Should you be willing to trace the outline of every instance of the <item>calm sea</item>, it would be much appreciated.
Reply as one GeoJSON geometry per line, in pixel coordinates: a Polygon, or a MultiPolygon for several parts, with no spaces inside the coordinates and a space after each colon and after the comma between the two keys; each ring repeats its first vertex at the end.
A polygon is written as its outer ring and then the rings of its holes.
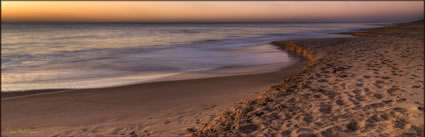
{"type": "Polygon", "coordinates": [[[333,33],[383,26],[388,24],[354,23],[315,23],[293,24],[261,24],[257,23],[249,24],[146,24],[128,23],[94,23],[36,24],[14,23],[2,23],[1,60],[1,88],[2,92],[41,89],[88,88],[106,87],[164,80],[168,77],[183,75],[187,73],[208,74],[201,76],[207,77],[269,72],[296,62],[300,59],[292,56],[267,43],[276,40],[316,38],[350,37],[339,35],[333,33]]]}

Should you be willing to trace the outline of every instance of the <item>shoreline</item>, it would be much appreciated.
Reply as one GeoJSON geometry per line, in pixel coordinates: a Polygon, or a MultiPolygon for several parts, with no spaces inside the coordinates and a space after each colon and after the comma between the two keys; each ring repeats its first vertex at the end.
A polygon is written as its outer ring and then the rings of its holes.
{"type": "Polygon", "coordinates": [[[258,75],[277,72],[283,70],[288,67],[292,65],[296,66],[304,63],[304,58],[300,57],[296,55],[292,55],[292,53],[288,53],[289,56],[295,60],[291,63],[282,65],[283,64],[268,64],[264,65],[248,66],[260,72],[240,72],[237,74],[214,74],[219,71],[226,70],[223,68],[222,70],[221,68],[208,71],[203,71],[185,72],[177,75],[171,76],[155,79],[151,81],[138,83],[121,85],[115,86],[111,86],[95,88],[72,88],[66,89],[68,88],[60,89],[36,89],[32,90],[12,91],[4,91],[0,92],[1,94],[1,99],[9,99],[25,97],[41,95],[60,93],[65,92],[82,90],[93,89],[99,89],[99,90],[107,88],[116,88],[130,86],[140,85],[145,84],[149,84],[165,82],[170,82],[190,80],[195,80],[210,79],[219,78],[232,77],[252,75],[258,75]],[[259,70],[261,66],[269,67],[267,71],[259,70]],[[269,68],[275,68],[272,70],[269,68]]]}
{"type": "MultiPolygon", "coordinates": [[[[186,80],[208,79],[212,78],[229,77],[249,75],[254,75],[268,73],[277,72],[282,70],[289,66],[294,65],[298,63],[303,62],[303,58],[293,54],[286,52],[282,54],[287,54],[288,58],[291,61],[285,62],[256,65],[234,66],[223,67],[202,71],[196,71],[182,72],[178,74],[169,76],[162,77],[146,81],[129,83],[127,84],[121,84],[99,87],[77,88],[58,88],[36,89],[23,90],[9,91],[1,91],[1,99],[15,98],[18,97],[18,98],[26,96],[32,96],[48,94],[52,94],[71,91],[79,90],[92,89],[99,89],[130,86],[134,85],[147,84],[162,82],[166,82],[186,80]]],[[[280,49],[271,44],[263,44],[265,45],[269,45],[274,48],[278,51],[280,51],[280,49]]]]}
{"type": "Polygon", "coordinates": [[[246,101],[239,105],[233,107],[231,111],[224,112],[212,121],[189,131],[193,133],[192,136],[200,137],[207,136],[250,136],[327,137],[342,136],[346,137],[363,136],[395,136],[424,137],[424,100],[423,85],[424,79],[423,58],[424,45],[423,20],[409,23],[402,23],[386,27],[367,29],[363,32],[348,32],[342,33],[359,37],[344,39],[319,39],[275,41],[271,43],[285,50],[307,58],[310,62],[303,70],[258,95],[256,99],[246,101]],[[391,73],[387,73],[388,69],[383,65],[388,65],[391,73]],[[409,62],[414,62],[419,65],[410,65],[409,62]],[[396,46],[405,46],[405,50],[396,46]],[[408,68],[416,70],[410,73],[408,68]],[[373,83],[370,79],[377,79],[373,83]],[[404,75],[398,73],[409,73],[404,75]]]}
{"type": "Polygon", "coordinates": [[[301,69],[306,63],[305,59],[300,59],[297,63],[281,69],[275,72],[271,72],[256,74],[221,77],[157,82],[105,88],[87,89],[78,89],[67,92],[45,92],[40,95],[35,94],[31,95],[2,98],[2,135],[7,136],[28,136],[24,134],[7,134],[6,130],[30,129],[39,133],[32,135],[43,136],[87,136],[100,135],[109,136],[114,135],[119,136],[128,135],[134,130],[143,130],[141,134],[159,136],[179,136],[186,135],[185,126],[195,127],[199,123],[209,121],[213,117],[241,101],[254,97],[260,91],[301,69]]]}

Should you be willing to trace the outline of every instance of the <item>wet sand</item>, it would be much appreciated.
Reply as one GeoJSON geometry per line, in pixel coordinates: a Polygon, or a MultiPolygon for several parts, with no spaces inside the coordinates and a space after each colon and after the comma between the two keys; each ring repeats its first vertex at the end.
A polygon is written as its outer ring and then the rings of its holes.
{"type": "Polygon", "coordinates": [[[389,27],[370,29],[365,32],[357,32],[345,33],[359,37],[349,38],[276,41],[274,44],[285,50],[292,52],[309,59],[309,65],[297,74],[266,90],[255,99],[249,100],[218,116],[212,122],[204,123],[192,131],[194,136],[256,136],[297,137],[424,137],[424,21],[411,23],[401,24],[389,27]]]}
{"type": "Polygon", "coordinates": [[[278,71],[258,74],[212,78],[149,83],[109,88],[88,89],[80,90],[71,90],[64,92],[52,92],[35,91],[31,93],[9,94],[8,97],[2,98],[2,136],[41,136],[45,137],[50,136],[147,136],[174,136],[191,135],[187,130],[188,127],[196,127],[200,123],[204,123],[209,121],[224,111],[228,110],[241,101],[254,98],[259,92],[266,89],[275,83],[302,69],[307,64],[307,60],[301,60],[299,63],[289,66],[278,71]]]}

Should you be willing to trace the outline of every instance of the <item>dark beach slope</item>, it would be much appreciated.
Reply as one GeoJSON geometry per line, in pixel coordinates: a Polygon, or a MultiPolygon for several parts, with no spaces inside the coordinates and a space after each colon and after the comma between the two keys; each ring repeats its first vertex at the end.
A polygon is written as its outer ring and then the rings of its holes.
{"type": "Polygon", "coordinates": [[[424,21],[402,24],[390,27],[370,29],[365,32],[356,32],[346,33],[359,37],[353,38],[321,39],[309,40],[277,41],[272,43],[285,50],[296,53],[309,59],[310,63],[304,70],[274,86],[263,93],[257,98],[239,105],[217,117],[214,121],[204,124],[193,130],[193,136],[266,136],[289,137],[357,137],[361,136],[368,137],[390,137],[394,136],[413,137],[424,137],[424,25],[424,21]]]}

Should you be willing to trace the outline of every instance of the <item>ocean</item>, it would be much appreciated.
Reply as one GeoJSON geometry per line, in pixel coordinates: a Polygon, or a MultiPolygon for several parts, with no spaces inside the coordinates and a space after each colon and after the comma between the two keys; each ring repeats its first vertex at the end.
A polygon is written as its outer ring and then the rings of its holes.
{"type": "Polygon", "coordinates": [[[140,23],[2,23],[1,58],[1,92],[48,89],[71,89],[109,87],[139,83],[181,79],[187,79],[261,73],[270,72],[298,62],[300,58],[287,53],[268,43],[277,40],[323,38],[352,37],[345,35],[339,35],[334,33],[391,25],[387,23],[185,23],[162,23],[158,24],[140,23]]]}

